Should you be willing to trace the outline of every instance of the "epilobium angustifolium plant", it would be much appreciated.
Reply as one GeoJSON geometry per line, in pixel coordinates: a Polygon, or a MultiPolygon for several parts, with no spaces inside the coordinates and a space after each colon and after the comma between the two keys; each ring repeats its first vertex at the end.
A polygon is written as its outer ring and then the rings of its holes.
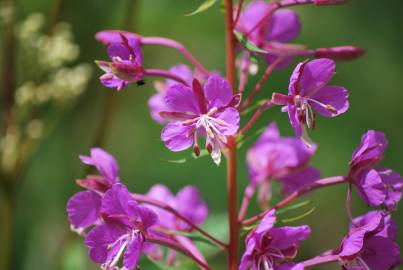
{"type": "Polygon", "coordinates": [[[317,6],[343,4],[344,0],[318,0],[240,1],[235,7],[231,0],[225,0],[226,26],[226,76],[206,68],[179,42],[163,37],[146,37],[139,34],[120,31],[103,31],[96,34],[96,39],[105,45],[109,60],[96,62],[104,72],[99,81],[106,87],[123,92],[128,84],[142,85],[151,76],[163,77],[155,85],[156,92],[149,100],[151,118],[161,124],[161,139],[168,150],[175,152],[192,150],[196,158],[208,153],[218,167],[225,156],[228,176],[228,242],[222,241],[200,227],[208,217],[208,207],[195,186],[186,186],[175,195],[165,186],[156,184],[145,194],[130,193],[120,180],[118,163],[112,155],[99,148],[91,148],[89,156],[80,156],[82,163],[97,168],[99,175],[91,175],[76,182],[86,190],[77,193],[68,201],[67,212],[72,229],[84,237],[90,258],[105,270],[138,269],[139,258],[145,255],[165,270],[180,267],[180,258],[187,257],[204,270],[212,269],[207,258],[194,242],[202,240],[208,241],[227,253],[229,270],[302,270],[329,263],[339,264],[342,269],[355,270],[388,270],[400,265],[400,251],[396,242],[397,226],[391,216],[401,198],[403,180],[397,172],[377,165],[381,161],[387,146],[387,139],[382,132],[371,130],[364,134],[352,155],[347,175],[320,178],[320,170],[308,165],[318,146],[307,136],[322,117],[336,117],[349,109],[349,90],[332,82],[338,61],[355,59],[362,55],[363,50],[352,46],[313,49],[290,42],[300,34],[301,26],[298,14],[288,7],[299,5],[317,6]],[[278,223],[278,214],[302,195],[332,185],[344,185],[347,190],[346,207],[350,225],[339,246],[329,246],[328,251],[320,251],[315,258],[295,259],[299,248],[311,233],[310,225],[284,226],[278,223]],[[268,121],[268,126],[247,152],[246,160],[249,171],[249,180],[239,210],[237,194],[236,150],[243,145],[243,140],[262,113],[269,108],[287,113],[291,125],[295,131],[295,136],[282,136],[276,123],[268,121]],[[149,45],[163,46],[179,51],[189,62],[185,64],[176,62],[169,70],[150,69],[143,65],[142,47],[149,45]],[[274,92],[264,102],[252,103],[271,73],[295,65],[286,93],[274,92]],[[354,218],[349,206],[352,189],[356,189],[362,200],[375,210],[354,218]],[[266,68],[263,76],[253,89],[246,91],[249,76],[261,67],[266,68]],[[246,218],[250,202],[255,195],[262,210],[260,214],[246,218]],[[281,201],[274,205],[270,203],[273,186],[280,184],[281,201]],[[240,118],[246,110],[256,110],[245,126],[240,126],[240,118]],[[244,251],[240,252],[240,240],[245,241],[244,251]],[[256,60],[260,58],[264,64],[259,67],[256,60]]]}

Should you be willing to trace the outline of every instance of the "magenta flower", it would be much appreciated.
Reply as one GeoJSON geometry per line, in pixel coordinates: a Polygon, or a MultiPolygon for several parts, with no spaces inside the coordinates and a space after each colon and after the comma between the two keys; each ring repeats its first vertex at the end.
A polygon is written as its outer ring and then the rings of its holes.
{"type": "Polygon", "coordinates": [[[292,125],[298,137],[303,136],[303,124],[310,128],[314,128],[316,121],[316,112],[325,117],[334,117],[346,112],[349,106],[348,99],[348,92],[344,87],[338,86],[328,86],[327,84],[332,78],[335,72],[335,62],[330,59],[317,59],[309,62],[305,62],[298,64],[293,73],[290,80],[288,97],[277,93],[273,93],[273,102],[279,105],[286,105],[282,111],[287,111],[292,125]]]}
{"type": "MultiPolygon", "coordinates": [[[[195,225],[199,225],[205,222],[208,215],[208,211],[207,204],[203,201],[197,188],[193,186],[187,186],[178,191],[175,197],[166,186],[157,184],[150,189],[146,195],[151,198],[162,202],[170,206],[195,225]]],[[[191,232],[192,228],[177,217],[169,212],[160,208],[152,206],[146,206],[154,211],[158,217],[159,221],[157,224],[159,229],[191,232]]],[[[165,235],[160,231],[155,231],[151,229],[152,232],[163,237],[170,237],[177,241],[196,257],[202,261],[206,262],[205,258],[193,242],[192,240],[184,236],[178,235],[165,235]]],[[[153,246],[149,246],[145,253],[150,256],[161,261],[163,252],[161,248],[155,245],[153,246]]],[[[169,255],[169,264],[174,264],[176,257],[176,252],[171,251],[169,255]]]]}
{"type": "MultiPolygon", "coordinates": [[[[165,98],[167,90],[174,85],[179,83],[172,80],[168,79],[163,82],[159,82],[155,83],[155,87],[158,92],[149,98],[148,104],[150,112],[152,119],[161,124],[165,124],[168,122],[164,118],[160,116],[160,112],[169,111],[168,105],[165,102],[165,98]]],[[[183,64],[179,64],[170,68],[169,72],[180,77],[190,85],[191,85],[193,77],[193,72],[188,66],[183,64]]]]}
{"type": "Polygon", "coordinates": [[[97,65],[105,72],[100,78],[101,83],[108,88],[115,88],[119,91],[123,89],[127,84],[132,83],[143,84],[144,72],[142,61],[142,54],[140,44],[138,40],[130,36],[125,36],[125,34],[119,33],[121,40],[114,42],[108,44],[108,55],[112,62],[102,61],[96,61],[97,65]]]}
{"type": "Polygon", "coordinates": [[[270,210],[265,216],[254,230],[247,236],[246,243],[246,250],[241,260],[239,270],[244,270],[251,269],[255,270],[274,269],[293,269],[291,270],[303,269],[302,265],[292,265],[288,263],[296,256],[301,242],[309,237],[311,231],[309,226],[305,226],[291,227],[287,226],[283,227],[274,227],[276,219],[275,214],[275,210],[270,210]]]}
{"type": "MultiPolygon", "coordinates": [[[[187,186],[183,188],[174,196],[166,186],[160,184],[156,184],[150,189],[146,195],[147,196],[153,199],[163,202],[179,212],[182,215],[188,219],[194,224],[199,225],[205,222],[208,215],[208,209],[207,205],[201,197],[197,188],[193,186],[187,186]]],[[[177,230],[188,231],[191,229],[188,224],[185,223],[167,211],[157,207],[148,206],[158,215],[160,222],[159,226],[171,230],[177,230]]]]}
{"type": "Polygon", "coordinates": [[[268,63],[273,63],[276,59],[281,58],[281,62],[277,66],[277,68],[287,67],[292,61],[294,57],[306,55],[307,51],[303,46],[286,44],[295,39],[299,34],[301,30],[301,25],[299,17],[295,11],[285,9],[276,11],[265,20],[265,17],[274,6],[261,0],[253,1],[243,9],[237,24],[236,30],[242,33],[253,43],[258,47],[266,51],[268,53],[263,55],[268,63]]]}
{"type": "Polygon", "coordinates": [[[197,142],[199,136],[206,136],[206,147],[217,166],[220,162],[221,158],[221,150],[225,149],[225,146],[228,142],[228,137],[236,134],[239,127],[239,114],[236,108],[239,102],[239,96],[233,95],[229,83],[218,75],[211,75],[203,88],[197,79],[193,79],[192,88],[179,84],[174,85],[168,89],[165,100],[170,111],[159,114],[170,121],[165,127],[161,134],[161,138],[168,149],[175,152],[184,150],[189,148],[193,145],[194,152],[197,156],[201,153],[197,142]]]}
{"type": "Polygon", "coordinates": [[[370,214],[370,216],[359,217],[360,227],[352,226],[348,235],[344,239],[341,245],[339,253],[340,261],[344,269],[351,270],[363,269],[380,270],[384,270],[391,269],[400,264],[400,250],[394,239],[389,236],[385,237],[385,215],[381,212],[375,212],[370,214]]]}
{"type": "Polygon", "coordinates": [[[249,170],[250,181],[254,183],[260,183],[264,181],[283,177],[284,176],[305,166],[309,161],[316,149],[316,144],[312,147],[308,147],[299,139],[291,137],[281,137],[276,123],[272,122],[266,129],[257,141],[247,152],[247,162],[249,170]]]}
{"type": "Polygon", "coordinates": [[[285,194],[290,194],[303,188],[307,186],[315,181],[320,179],[320,172],[319,170],[312,167],[307,167],[288,174],[281,178],[280,177],[280,181],[282,185],[282,193],[285,194]]]}
{"type": "Polygon", "coordinates": [[[384,133],[379,131],[369,130],[362,136],[360,144],[355,150],[352,155],[352,158],[350,162],[350,176],[354,177],[357,173],[358,174],[361,170],[369,168],[377,164],[383,157],[386,149],[388,145],[388,141],[384,133]]]}
{"type": "Polygon", "coordinates": [[[109,45],[113,43],[120,43],[122,40],[122,35],[128,39],[136,39],[140,38],[140,36],[134,33],[118,30],[104,30],[104,31],[97,32],[95,36],[96,40],[97,40],[105,45],[109,45]]]}
{"type": "Polygon", "coordinates": [[[397,173],[389,169],[381,168],[383,169],[367,169],[360,172],[354,179],[353,183],[357,186],[358,193],[363,200],[371,206],[375,207],[383,205],[387,210],[394,210],[401,199],[402,195],[403,180],[401,176],[397,173]]]}
{"type": "Polygon", "coordinates": [[[94,262],[102,265],[103,269],[111,270],[118,269],[135,269],[140,258],[148,228],[154,225],[157,221],[157,217],[154,212],[145,207],[138,204],[123,184],[117,183],[112,186],[105,194],[102,200],[101,210],[100,211],[104,221],[105,222],[94,227],[87,236],[85,242],[89,250],[89,256],[94,262]],[[119,268],[115,265],[122,259],[124,268],[119,268]]]}
{"type": "Polygon", "coordinates": [[[91,156],[79,156],[82,162],[87,165],[95,166],[101,175],[99,176],[89,176],[85,179],[77,180],[77,183],[81,186],[87,189],[87,191],[82,191],[77,193],[68,200],[67,207],[68,218],[72,229],[80,234],[84,232],[89,226],[100,223],[100,207],[103,194],[115,183],[119,182],[119,167],[114,157],[102,149],[100,148],[91,148],[91,156]]]}
{"type": "Polygon", "coordinates": [[[392,219],[391,215],[383,212],[379,210],[374,210],[369,212],[364,215],[354,218],[351,225],[350,224],[350,229],[352,229],[356,227],[360,227],[364,226],[369,223],[373,220],[376,220],[379,215],[383,215],[384,217],[384,224],[383,229],[376,233],[377,236],[379,236],[392,239],[396,239],[397,235],[397,227],[398,229],[396,222],[392,219]]]}

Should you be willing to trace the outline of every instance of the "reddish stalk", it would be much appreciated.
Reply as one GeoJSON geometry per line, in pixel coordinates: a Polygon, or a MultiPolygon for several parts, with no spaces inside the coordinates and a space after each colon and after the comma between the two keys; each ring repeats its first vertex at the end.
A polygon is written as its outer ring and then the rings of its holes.
{"type": "MultiPolygon", "coordinates": [[[[345,183],[348,181],[346,177],[342,176],[334,176],[336,177],[332,177],[321,179],[316,181],[310,185],[292,193],[287,197],[276,205],[273,209],[280,209],[284,207],[292,202],[301,196],[307,193],[315,190],[320,188],[334,185],[338,184],[345,183]]],[[[247,226],[245,225],[250,225],[264,217],[271,209],[268,210],[263,212],[253,217],[243,221],[241,225],[247,226]]]]}
{"type": "Polygon", "coordinates": [[[279,63],[282,60],[278,59],[277,60],[270,64],[266,69],[263,75],[256,85],[255,86],[249,97],[244,101],[240,108],[241,111],[245,109],[251,102],[260,91],[262,88],[264,84],[271,74],[274,69],[279,63]]]}
{"type": "Polygon", "coordinates": [[[313,258],[302,262],[304,268],[307,268],[319,265],[326,264],[334,262],[336,262],[339,260],[339,256],[337,255],[330,254],[330,255],[315,257],[313,258]]]}
{"type": "Polygon", "coordinates": [[[155,69],[145,69],[144,71],[144,75],[150,76],[165,77],[163,78],[174,80],[178,82],[187,86],[189,86],[189,85],[185,80],[178,76],[170,72],[165,70],[155,69]]]}
{"type": "MultiPolygon", "coordinates": [[[[238,220],[237,191],[237,166],[236,147],[236,143],[233,141],[228,148],[227,155],[227,183],[228,205],[229,233],[228,258],[228,270],[238,270],[238,265],[239,237],[240,233],[239,230],[240,228],[238,220]]],[[[232,0],[225,0],[225,11],[226,45],[226,77],[232,88],[235,92],[235,38],[233,32],[234,27],[233,22],[233,4],[232,0]]],[[[234,138],[230,138],[230,140],[234,140],[234,138]]]]}
{"type": "Polygon", "coordinates": [[[241,129],[240,134],[243,135],[249,130],[264,111],[269,108],[276,104],[274,104],[272,101],[273,100],[269,100],[258,108],[252,117],[245,126],[241,129]]]}
{"type": "Polygon", "coordinates": [[[205,75],[207,76],[211,73],[184,47],[184,45],[174,40],[166,38],[158,37],[141,37],[140,40],[141,44],[148,45],[156,45],[163,46],[175,49],[179,51],[186,58],[200,71],[205,75]]]}
{"type": "Polygon", "coordinates": [[[242,222],[246,215],[250,204],[250,202],[256,190],[256,185],[254,184],[249,184],[245,189],[243,198],[238,218],[239,222],[242,222]]]}
{"type": "Polygon", "coordinates": [[[190,258],[191,259],[196,263],[203,269],[207,270],[211,270],[211,269],[208,265],[197,258],[190,252],[181,245],[175,241],[171,240],[167,238],[164,238],[153,235],[154,236],[148,235],[146,237],[146,242],[154,243],[157,244],[165,246],[174,250],[190,258]]]}
{"type": "Polygon", "coordinates": [[[240,17],[240,16],[244,2],[244,0],[240,0],[238,5],[236,14],[234,22],[234,28],[235,28],[237,24],[240,17]]]}
{"type": "Polygon", "coordinates": [[[158,207],[167,211],[183,221],[190,226],[190,227],[199,232],[214,243],[219,247],[225,249],[227,249],[227,245],[221,241],[211,235],[196,225],[173,208],[165,203],[158,200],[153,199],[141,194],[133,194],[133,196],[138,202],[145,203],[158,207]]]}

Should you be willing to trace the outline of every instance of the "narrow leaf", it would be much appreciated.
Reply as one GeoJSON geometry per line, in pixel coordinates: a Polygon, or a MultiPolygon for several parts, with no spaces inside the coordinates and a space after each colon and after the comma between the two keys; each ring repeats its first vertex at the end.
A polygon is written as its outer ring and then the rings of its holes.
{"type": "Polygon", "coordinates": [[[280,220],[284,223],[289,223],[294,222],[303,218],[309,215],[315,211],[316,207],[312,207],[310,210],[305,213],[293,218],[285,219],[280,220]]]}
{"type": "Polygon", "coordinates": [[[240,32],[236,31],[234,31],[234,34],[238,41],[248,50],[252,52],[261,53],[267,54],[268,52],[259,48],[253,43],[249,40],[248,40],[246,36],[240,32]]]}
{"type": "Polygon", "coordinates": [[[292,210],[298,209],[310,204],[311,204],[311,201],[306,200],[308,201],[303,201],[286,207],[277,211],[277,214],[285,213],[286,212],[292,210]]]}
{"type": "Polygon", "coordinates": [[[217,1],[218,0],[205,0],[196,10],[186,15],[187,16],[192,16],[194,15],[205,11],[212,7],[217,1]]]}

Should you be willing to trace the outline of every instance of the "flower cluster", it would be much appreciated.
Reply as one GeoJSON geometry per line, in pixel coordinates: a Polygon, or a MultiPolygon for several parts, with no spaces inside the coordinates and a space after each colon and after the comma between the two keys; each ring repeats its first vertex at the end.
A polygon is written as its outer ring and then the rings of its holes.
{"type": "MultiPolygon", "coordinates": [[[[253,0],[243,8],[243,0],[234,11],[227,4],[228,35],[234,34],[239,39],[237,44],[229,44],[228,79],[223,78],[218,72],[210,72],[179,42],[161,37],[145,37],[138,34],[121,31],[102,31],[96,35],[97,40],[106,45],[110,61],[97,61],[98,66],[105,72],[100,78],[102,85],[119,91],[131,84],[143,85],[151,75],[164,78],[153,85],[156,91],[150,98],[148,103],[152,119],[163,126],[160,139],[170,151],[177,152],[192,148],[195,157],[203,157],[199,142],[204,141],[205,148],[216,164],[220,164],[223,154],[228,159],[229,243],[223,242],[200,227],[207,219],[208,209],[196,186],[185,186],[174,195],[166,186],[155,184],[146,194],[130,193],[120,181],[118,164],[112,156],[100,148],[92,148],[90,156],[80,156],[82,163],[95,167],[101,175],[91,175],[76,182],[87,190],[78,192],[67,203],[68,216],[72,229],[85,236],[90,258],[107,270],[136,268],[141,254],[174,267],[180,264],[178,252],[189,258],[204,270],[212,269],[196,243],[200,237],[228,253],[229,269],[249,270],[301,270],[333,262],[348,270],[388,270],[400,265],[400,250],[396,242],[397,226],[391,217],[402,197],[403,179],[398,173],[390,169],[375,166],[382,160],[388,143],[385,134],[371,130],[364,134],[350,161],[348,174],[322,178],[319,169],[312,167],[309,163],[318,146],[308,138],[307,129],[315,129],[317,114],[331,118],[345,113],[349,107],[349,92],[345,87],[330,84],[336,71],[336,61],[357,59],[364,50],[351,46],[311,49],[305,46],[291,43],[301,32],[302,27],[298,14],[287,7],[304,4],[317,6],[343,4],[344,0],[285,0],[273,1],[253,0]],[[333,247],[312,259],[300,260],[296,257],[302,242],[310,236],[311,230],[308,225],[288,226],[281,216],[292,202],[306,194],[331,185],[347,185],[346,209],[351,223],[339,247],[333,247]],[[239,213],[237,209],[236,170],[236,152],[250,137],[245,136],[264,111],[281,105],[281,112],[287,112],[295,136],[282,137],[276,123],[272,121],[247,151],[246,161],[249,172],[249,182],[245,190],[239,213]],[[144,68],[142,58],[142,46],[157,45],[175,49],[185,57],[191,65],[179,63],[167,70],[144,68]],[[290,76],[287,94],[273,92],[263,102],[251,103],[273,71],[292,65],[298,57],[312,58],[298,63],[290,76]],[[366,205],[377,208],[354,219],[350,208],[351,192],[353,185],[366,205]],[[250,93],[246,90],[248,77],[253,72],[256,56],[264,59],[266,71],[250,93]],[[256,193],[262,213],[246,219],[251,200],[256,193]],[[235,54],[238,54],[239,84],[235,86],[231,64],[235,62],[235,54]],[[245,234],[245,251],[238,262],[238,241],[245,234]],[[241,129],[241,117],[254,110],[254,114],[241,129]],[[276,193],[275,184],[280,183],[280,191],[276,193]]],[[[289,209],[301,207],[293,204],[289,209]]]]}

